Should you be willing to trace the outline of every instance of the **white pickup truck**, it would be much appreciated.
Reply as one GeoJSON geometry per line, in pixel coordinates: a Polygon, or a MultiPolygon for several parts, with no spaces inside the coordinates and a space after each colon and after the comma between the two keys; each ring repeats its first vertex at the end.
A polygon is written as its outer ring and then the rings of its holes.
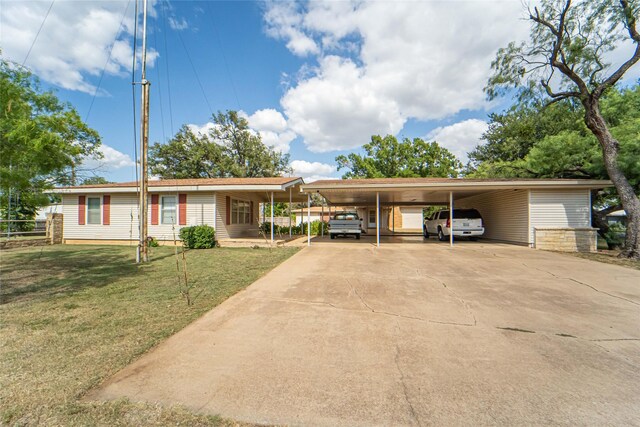
{"type": "MultiPolygon", "coordinates": [[[[469,237],[472,241],[484,234],[483,220],[479,212],[475,209],[453,209],[453,237],[469,237]]],[[[423,227],[423,233],[425,238],[429,238],[430,235],[436,235],[440,241],[448,240],[451,232],[450,215],[450,210],[442,210],[434,213],[432,217],[425,220],[423,227]]]]}
{"type": "Polygon", "coordinates": [[[350,212],[342,212],[334,215],[333,218],[329,220],[329,230],[330,238],[333,239],[340,235],[344,236],[353,235],[359,240],[361,237],[362,230],[361,225],[362,225],[361,220],[356,213],[350,212]]]}

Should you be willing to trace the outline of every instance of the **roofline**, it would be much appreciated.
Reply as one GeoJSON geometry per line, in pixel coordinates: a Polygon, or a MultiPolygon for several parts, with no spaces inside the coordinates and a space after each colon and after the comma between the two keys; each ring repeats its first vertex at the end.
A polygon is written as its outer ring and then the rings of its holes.
{"type": "MultiPolygon", "coordinates": [[[[148,191],[154,193],[185,191],[186,192],[211,191],[284,191],[293,186],[304,183],[303,178],[294,178],[282,184],[254,184],[214,185],[153,185],[154,181],[149,181],[148,187],[148,191]]],[[[90,186],[60,187],[47,191],[47,193],[60,194],[77,194],[100,193],[137,193],[139,188],[135,185],[125,186],[112,185],[100,185],[98,186],[90,186]]]]}
{"type": "Polygon", "coordinates": [[[391,183],[362,183],[361,181],[350,185],[349,180],[344,180],[339,182],[333,181],[323,184],[323,181],[316,181],[309,184],[305,184],[301,186],[301,191],[305,193],[319,191],[342,190],[362,190],[393,191],[403,189],[422,189],[439,190],[462,189],[477,189],[516,188],[520,189],[539,188],[584,188],[593,189],[609,187],[613,185],[611,181],[607,180],[513,180],[507,181],[499,180],[477,181],[465,181],[461,178],[459,181],[429,182],[411,182],[403,183],[398,181],[391,183]]]}

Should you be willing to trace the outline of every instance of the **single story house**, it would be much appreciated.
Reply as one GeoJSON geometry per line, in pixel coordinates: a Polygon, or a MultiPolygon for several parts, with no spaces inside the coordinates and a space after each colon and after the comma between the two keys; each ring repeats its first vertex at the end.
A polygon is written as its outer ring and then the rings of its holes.
{"type": "MultiPolygon", "coordinates": [[[[306,201],[306,197],[300,194],[300,186],[304,181],[298,177],[274,177],[270,178],[229,178],[150,180],[148,203],[148,235],[160,241],[170,242],[177,238],[182,227],[205,224],[216,228],[216,239],[230,239],[242,237],[259,237],[259,204],[267,202],[297,202],[306,201]]],[[[63,230],[65,243],[121,243],[138,241],[138,187],[136,182],[89,185],[56,188],[55,192],[62,197],[63,230]]]]}
{"type": "MultiPolygon", "coordinates": [[[[229,178],[166,180],[149,181],[148,235],[162,241],[174,241],[183,226],[206,224],[213,226],[219,240],[258,236],[259,223],[270,218],[260,217],[260,204],[271,202],[310,202],[312,194],[320,194],[327,202],[326,219],[332,211],[357,209],[370,236],[375,235],[378,246],[381,234],[404,230],[419,231],[422,223],[422,209],[426,206],[441,206],[449,208],[475,208],[482,214],[485,230],[483,238],[544,249],[594,251],[597,246],[597,234],[591,223],[591,191],[612,186],[610,181],[595,180],[544,179],[388,178],[379,179],[323,180],[306,184],[298,177],[275,177],[271,178],[229,178]]],[[[120,243],[138,240],[138,185],[134,182],[58,188],[55,192],[62,196],[63,234],[65,243],[120,243]]],[[[313,219],[306,207],[302,212],[294,211],[305,222],[313,219]]],[[[319,218],[323,209],[312,208],[319,218]]]]}

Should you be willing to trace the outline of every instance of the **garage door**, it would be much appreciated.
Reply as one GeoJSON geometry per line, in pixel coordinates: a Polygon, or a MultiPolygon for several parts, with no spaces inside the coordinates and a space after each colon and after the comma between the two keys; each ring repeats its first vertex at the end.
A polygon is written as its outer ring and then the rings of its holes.
{"type": "Polygon", "coordinates": [[[421,229],[422,227],[423,219],[422,208],[408,207],[401,208],[402,216],[402,228],[407,229],[421,229]]]}

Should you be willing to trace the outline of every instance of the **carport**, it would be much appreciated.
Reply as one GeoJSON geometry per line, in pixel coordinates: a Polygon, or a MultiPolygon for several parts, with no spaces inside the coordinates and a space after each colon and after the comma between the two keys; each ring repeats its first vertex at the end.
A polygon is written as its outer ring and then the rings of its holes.
{"type": "MultiPolygon", "coordinates": [[[[479,210],[485,222],[486,238],[493,240],[542,248],[563,250],[563,241],[570,240],[577,250],[596,250],[596,230],[591,225],[591,191],[611,186],[611,182],[601,180],[538,179],[476,179],[454,178],[382,178],[378,179],[325,180],[301,185],[301,191],[307,194],[308,207],[313,193],[319,194],[333,207],[376,206],[376,246],[380,246],[380,207],[440,205],[448,206],[451,220],[454,208],[474,208],[479,210]]],[[[312,243],[309,229],[307,237],[308,245],[312,243]]],[[[453,245],[453,231],[448,244],[453,245]]]]}

